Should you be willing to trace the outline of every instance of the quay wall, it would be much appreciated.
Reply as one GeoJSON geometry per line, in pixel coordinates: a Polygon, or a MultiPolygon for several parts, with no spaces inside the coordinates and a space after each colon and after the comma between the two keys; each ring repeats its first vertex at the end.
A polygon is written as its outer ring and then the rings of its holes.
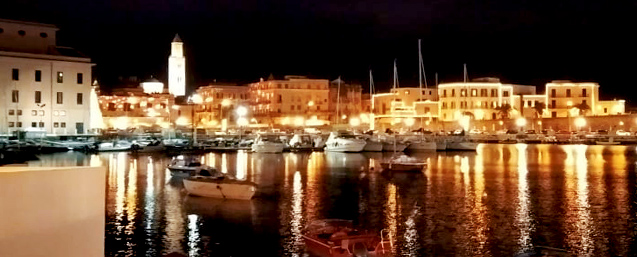
{"type": "Polygon", "coordinates": [[[0,167],[0,256],[24,257],[29,256],[76,257],[104,257],[105,202],[105,167],[75,167],[51,168],[16,166],[0,167]]]}
{"type": "MultiPolygon", "coordinates": [[[[587,131],[607,130],[609,131],[613,130],[637,131],[637,114],[627,114],[623,115],[601,116],[583,116],[587,124],[580,130],[587,131]]],[[[544,129],[552,129],[556,131],[562,130],[567,131],[573,131],[578,130],[575,124],[575,117],[562,117],[558,118],[527,119],[527,123],[524,129],[526,130],[533,129],[538,131],[544,129]]],[[[504,129],[519,129],[515,119],[506,119],[502,120],[472,120],[470,123],[470,129],[477,129],[489,132],[493,132],[504,129]]],[[[452,130],[461,128],[458,122],[444,122],[443,124],[433,128],[435,130],[452,130]]]]}

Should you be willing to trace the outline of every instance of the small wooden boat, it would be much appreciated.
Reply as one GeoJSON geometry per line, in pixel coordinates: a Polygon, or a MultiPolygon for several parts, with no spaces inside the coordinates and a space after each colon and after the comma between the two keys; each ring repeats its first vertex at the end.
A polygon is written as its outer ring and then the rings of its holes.
{"type": "Polygon", "coordinates": [[[381,162],[381,166],[384,172],[385,171],[412,172],[421,172],[427,165],[427,163],[420,160],[416,158],[403,155],[392,157],[389,161],[381,162]]]}
{"type": "Polygon", "coordinates": [[[253,197],[256,191],[256,184],[248,181],[239,181],[214,169],[212,170],[202,170],[196,175],[187,178],[183,180],[184,187],[189,194],[198,196],[207,197],[228,199],[249,200],[253,197]]]}
{"type": "Polygon", "coordinates": [[[393,246],[391,235],[385,230],[381,230],[380,234],[364,230],[360,230],[353,227],[352,222],[348,220],[329,219],[317,220],[310,223],[307,227],[303,235],[304,240],[308,251],[315,255],[323,257],[345,257],[368,256],[391,256],[393,246]]]}
{"type": "Polygon", "coordinates": [[[177,157],[171,161],[167,168],[169,169],[173,177],[187,177],[197,173],[203,170],[213,170],[214,168],[204,165],[194,158],[177,157]]]}

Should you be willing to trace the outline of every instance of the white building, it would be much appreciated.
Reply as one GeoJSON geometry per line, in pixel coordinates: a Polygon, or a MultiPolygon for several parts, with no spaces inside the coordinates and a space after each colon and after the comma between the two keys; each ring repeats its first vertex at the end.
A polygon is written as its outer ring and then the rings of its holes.
{"type": "Polygon", "coordinates": [[[0,19],[0,134],[9,134],[15,131],[22,131],[35,128],[45,131],[49,134],[85,134],[91,129],[90,124],[91,62],[89,58],[70,48],[57,46],[55,38],[58,28],[52,25],[0,19]]]}
{"type": "Polygon", "coordinates": [[[171,44],[171,55],[169,56],[168,65],[169,81],[168,79],[169,92],[175,96],[184,96],[186,89],[186,84],[185,77],[186,73],[185,64],[186,66],[183,50],[183,43],[179,36],[176,34],[171,44]]]}

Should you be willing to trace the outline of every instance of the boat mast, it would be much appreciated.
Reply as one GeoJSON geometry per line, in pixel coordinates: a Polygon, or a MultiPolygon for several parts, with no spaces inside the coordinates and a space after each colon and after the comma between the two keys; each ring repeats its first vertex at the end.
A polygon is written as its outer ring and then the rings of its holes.
{"type": "Polygon", "coordinates": [[[374,91],[374,85],[373,80],[372,71],[370,68],[369,73],[369,77],[370,83],[369,81],[370,93],[371,110],[370,115],[370,130],[373,130],[375,126],[374,127],[375,119],[373,114],[374,110],[374,101],[373,97],[374,91]]]}
{"type": "Polygon", "coordinates": [[[337,80],[338,85],[337,94],[337,102],[336,111],[337,115],[336,119],[336,123],[339,124],[340,120],[340,87],[341,77],[339,76],[337,80]]]}
{"type": "MultiPolygon", "coordinates": [[[[420,98],[419,96],[418,102],[423,101],[423,92],[422,88],[423,82],[422,84],[423,76],[425,79],[425,88],[426,86],[426,77],[424,77],[424,67],[423,60],[421,52],[421,39],[418,39],[418,46],[419,66],[419,92],[420,98]]],[[[423,122],[424,114],[423,112],[423,117],[420,117],[420,127],[422,130],[423,126],[423,122]]]]}

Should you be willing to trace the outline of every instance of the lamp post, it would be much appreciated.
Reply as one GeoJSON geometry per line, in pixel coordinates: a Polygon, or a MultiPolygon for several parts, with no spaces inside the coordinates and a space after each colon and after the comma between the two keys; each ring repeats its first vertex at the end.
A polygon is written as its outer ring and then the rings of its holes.
{"type": "Polygon", "coordinates": [[[238,114],[237,124],[239,127],[239,140],[241,140],[242,134],[242,129],[247,123],[248,122],[246,118],[244,117],[246,116],[248,111],[246,107],[242,106],[239,106],[236,110],[237,116],[238,114]]]}

